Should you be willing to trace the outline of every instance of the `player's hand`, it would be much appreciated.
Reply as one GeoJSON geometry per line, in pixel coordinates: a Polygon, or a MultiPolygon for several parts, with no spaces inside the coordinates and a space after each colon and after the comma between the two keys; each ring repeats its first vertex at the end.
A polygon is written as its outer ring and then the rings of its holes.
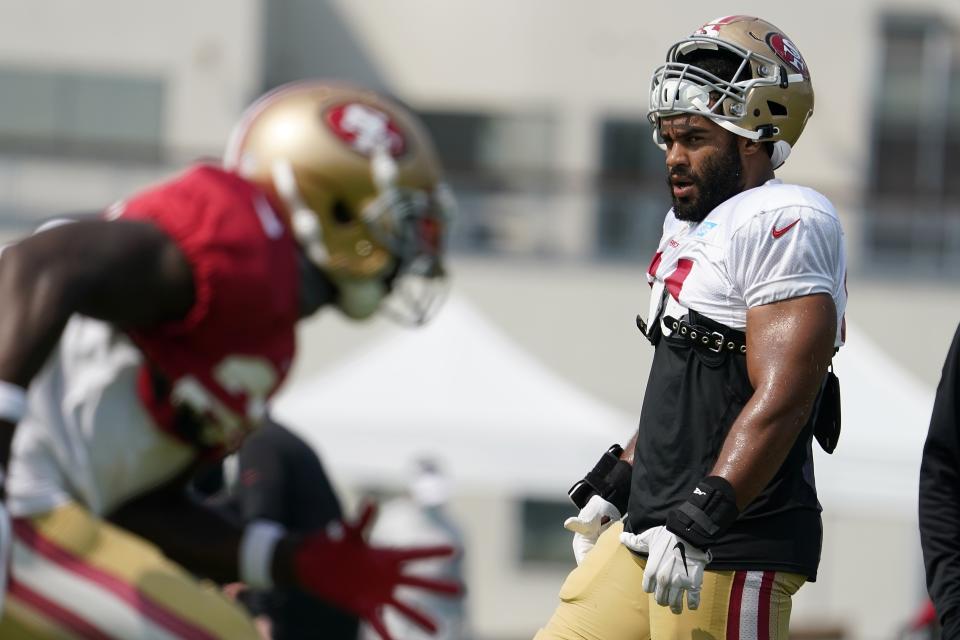
{"type": "Polygon", "coordinates": [[[588,552],[594,547],[600,535],[604,531],[615,521],[621,518],[619,510],[612,504],[598,495],[593,495],[577,516],[568,518],[564,521],[564,528],[574,533],[572,546],[577,564],[579,565],[588,552]]]}
{"type": "Polygon", "coordinates": [[[709,551],[704,552],[676,535],[663,526],[658,526],[646,530],[639,534],[621,533],[621,542],[633,551],[649,554],[642,581],[642,589],[648,593],[654,593],[656,602],[660,605],[669,607],[673,613],[680,614],[683,609],[683,597],[686,592],[687,606],[691,611],[698,608],[705,567],[712,559],[709,551]]]}
{"type": "Polygon", "coordinates": [[[448,556],[456,552],[452,546],[401,548],[383,548],[370,546],[364,538],[365,531],[372,521],[375,511],[374,504],[366,504],[356,522],[344,522],[340,526],[307,536],[300,544],[295,554],[295,570],[299,584],[307,591],[319,598],[363,618],[385,640],[392,640],[382,619],[382,608],[388,604],[427,632],[436,633],[437,624],[423,613],[396,599],[394,594],[395,588],[402,585],[453,596],[462,593],[462,585],[456,582],[416,576],[404,572],[405,565],[411,561],[448,556]]]}

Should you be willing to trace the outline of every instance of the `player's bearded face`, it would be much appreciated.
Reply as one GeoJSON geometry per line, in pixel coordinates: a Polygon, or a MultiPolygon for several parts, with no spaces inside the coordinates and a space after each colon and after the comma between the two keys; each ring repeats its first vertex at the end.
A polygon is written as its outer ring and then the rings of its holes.
{"type": "Polygon", "coordinates": [[[676,218],[680,220],[698,222],[704,219],[713,209],[742,190],[742,165],[736,138],[731,135],[726,145],[720,147],[713,153],[703,158],[696,170],[688,164],[673,167],[668,171],[667,181],[670,188],[673,208],[676,218]],[[673,187],[678,183],[691,185],[693,189],[685,189],[686,193],[679,198],[673,187]]]}

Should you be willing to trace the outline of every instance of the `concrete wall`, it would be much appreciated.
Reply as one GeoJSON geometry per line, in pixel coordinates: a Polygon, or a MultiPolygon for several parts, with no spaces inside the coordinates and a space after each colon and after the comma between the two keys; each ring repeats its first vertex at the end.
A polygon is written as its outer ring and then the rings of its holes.
{"type": "MultiPolygon", "coordinates": [[[[671,4],[612,0],[590,3],[495,0],[409,0],[400,4],[390,0],[334,1],[355,36],[365,43],[371,60],[398,92],[416,104],[497,111],[548,110],[558,115],[561,139],[557,162],[564,169],[585,170],[595,166],[597,120],[607,114],[642,114],[646,105],[650,74],[662,60],[667,47],[724,10],[708,0],[690,0],[679,10],[671,4]]],[[[899,3],[859,0],[844,2],[768,3],[749,0],[735,5],[738,13],[759,15],[784,29],[808,60],[817,96],[815,115],[783,174],[786,179],[813,184],[838,197],[859,191],[868,154],[871,97],[880,53],[879,18],[884,9],[932,10],[960,25],[960,5],[951,0],[899,3]]]]}
{"type": "Polygon", "coordinates": [[[207,0],[203,2],[172,0],[161,3],[133,3],[120,0],[92,0],[78,3],[67,0],[3,0],[0,4],[0,64],[44,70],[81,70],[86,72],[139,74],[164,79],[167,88],[165,129],[168,143],[176,148],[207,151],[220,149],[240,109],[259,92],[262,65],[260,5],[259,0],[207,0]]]}

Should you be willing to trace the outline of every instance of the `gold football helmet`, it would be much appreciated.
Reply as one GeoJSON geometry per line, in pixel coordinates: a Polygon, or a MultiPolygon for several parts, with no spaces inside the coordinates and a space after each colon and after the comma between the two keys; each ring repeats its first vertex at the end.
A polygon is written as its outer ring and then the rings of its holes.
{"type": "Polygon", "coordinates": [[[340,83],[307,81],[285,85],[266,94],[248,108],[230,137],[224,160],[225,166],[266,189],[280,206],[307,257],[322,271],[337,289],[337,305],[351,318],[367,318],[380,308],[406,321],[423,324],[442,301],[444,277],[443,250],[454,207],[452,197],[444,182],[433,145],[423,125],[408,109],[374,91],[340,83]],[[392,290],[388,304],[381,304],[392,290]]]}
{"type": "Polygon", "coordinates": [[[657,124],[661,117],[685,113],[701,114],[734,134],[753,139],[773,142],[772,162],[775,168],[782,164],[799,138],[813,110],[814,96],[809,70],[804,59],[792,41],[777,27],[757,17],[735,15],[716,19],[704,25],[687,38],[671,46],[667,53],[665,64],[656,69],[652,77],[648,117],[653,124],[655,140],[662,146],[657,124]],[[732,77],[722,78],[697,65],[709,52],[716,52],[718,56],[733,56],[740,66],[732,77]]]}

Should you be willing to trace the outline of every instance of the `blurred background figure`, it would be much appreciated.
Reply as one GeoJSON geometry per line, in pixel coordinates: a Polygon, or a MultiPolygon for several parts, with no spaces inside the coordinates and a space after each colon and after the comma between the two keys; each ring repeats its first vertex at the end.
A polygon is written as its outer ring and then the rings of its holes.
{"type": "MultiPolygon", "coordinates": [[[[464,550],[464,538],[459,527],[447,510],[451,492],[450,481],[434,459],[422,458],[416,461],[405,493],[381,503],[380,514],[371,532],[370,541],[384,546],[433,545],[449,545],[461,551],[450,558],[424,561],[409,565],[411,574],[466,582],[463,570],[464,550]]],[[[427,613],[438,625],[438,632],[433,637],[401,617],[388,613],[384,616],[388,629],[396,640],[464,640],[469,637],[463,598],[424,597],[414,590],[400,588],[397,593],[398,598],[427,613]]],[[[377,640],[377,635],[364,624],[361,635],[362,640],[377,640]]]]}
{"type": "Polygon", "coordinates": [[[945,638],[960,638],[960,326],[958,326],[953,342],[945,359],[930,421],[927,439],[924,446],[919,485],[919,524],[928,591],[945,638]]]}
{"type": "MultiPolygon", "coordinates": [[[[193,484],[194,491],[200,499],[239,523],[263,520],[279,523],[289,531],[303,534],[318,530],[343,517],[341,504],[316,452],[283,426],[271,422],[249,436],[237,454],[199,474],[193,484]]],[[[296,588],[266,590],[250,589],[237,583],[231,593],[242,602],[256,619],[265,637],[275,640],[296,640],[322,637],[331,640],[356,640],[359,626],[357,618],[316,599],[296,588]]]]}

